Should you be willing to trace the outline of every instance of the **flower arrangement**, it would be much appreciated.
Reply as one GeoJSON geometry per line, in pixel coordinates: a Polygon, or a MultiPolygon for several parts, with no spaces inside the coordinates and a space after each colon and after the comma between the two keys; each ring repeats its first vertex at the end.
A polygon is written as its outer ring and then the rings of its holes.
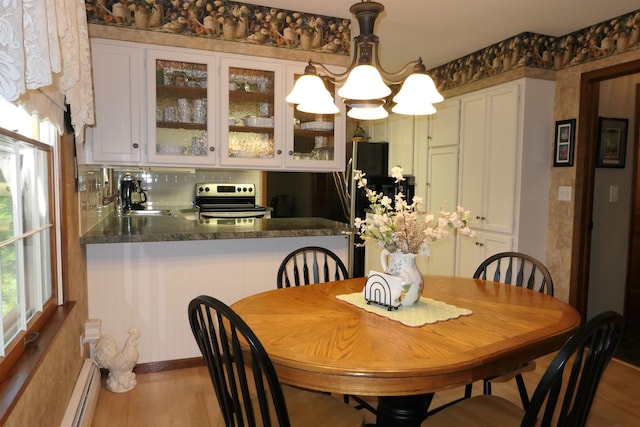
{"type": "MultiPolygon", "coordinates": [[[[390,252],[400,251],[405,254],[409,253],[418,254],[426,256],[430,255],[432,242],[448,237],[450,229],[458,229],[462,235],[474,237],[475,233],[468,227],[467,222],[470,212],[460,206],[453,212],[440,211],[437,216],[420,207],[421,197],[414,197],[412,203],[408,203],[401,192],[395,195],[395,200],[368,188],[365,174],[359,170],[354,170],[354,179],[357,183],[358,188],[363,188],[370,203],[371,213],[366,219],[356,218],[354,224],[358,230],[359,234],[364,241],[373,241],[390,252]]],[[[392,176],[398,184],[404,180],[402,167],[393,167],[392,176]]]]}

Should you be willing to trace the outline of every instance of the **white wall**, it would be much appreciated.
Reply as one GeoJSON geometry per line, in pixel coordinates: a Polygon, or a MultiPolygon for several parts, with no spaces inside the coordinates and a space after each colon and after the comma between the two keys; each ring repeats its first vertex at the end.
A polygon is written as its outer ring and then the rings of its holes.
{"type": "Polygon", "coordinates": [[[624,310],[625,286],[627,271],[627,265],[633,183],[634,163],[633,165],[635,85],[640,83],[640,74],[602,81],[600,88],[599,116],[605,117],[629,119],[625,168],[597,168],[595,172],[592,234],[587,317],[590,318],[605,310],[614,310],[623,314],[624,310]],[[619,186],[619,202],[609,202],[610,186],[619,186]]]}

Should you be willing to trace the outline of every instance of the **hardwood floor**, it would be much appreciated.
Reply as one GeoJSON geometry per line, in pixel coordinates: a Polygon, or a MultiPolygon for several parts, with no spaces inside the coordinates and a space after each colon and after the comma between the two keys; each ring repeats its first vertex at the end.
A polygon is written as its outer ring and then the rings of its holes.
{"type": "MultiPolygon", "coordinates": [[[[130,427],[180,427],[212,425],[217,410],[217,402],[206,369],[202,367],[138,375],[138,383],[135,389],[127,393],[117,394],[101,389],[92,427],[130,427]]],[[[640,407],[637,403],[637,396],[640,389],[640,369],[629,364],[614,359],[605,372],[591,411],[587,427],[625,427],[638,425],[640,421],[640,407]]],[[[537,359],[537,370],[524,374],[525,381],[531,393],[552,357],[552,355],[537,359]]],[[[519,399],[515,382],[496,384],[492,388],[494,393],[519,404],[519,399]]],[[[461,396],[463,392],[462,387],[435,394],[432,407],[461,396]]],[[[362,411],[367,423],[373,423],[375,418],[366,411],[362,411]]],[[[481,393],[481,384],[477,382],[474,386],[474,394],[481,393]]]]}

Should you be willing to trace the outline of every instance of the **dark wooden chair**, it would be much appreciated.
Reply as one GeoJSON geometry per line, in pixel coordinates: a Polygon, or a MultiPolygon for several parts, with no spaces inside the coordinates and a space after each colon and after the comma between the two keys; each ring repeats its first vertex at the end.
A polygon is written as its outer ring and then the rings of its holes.
{"type": "MultiPolygon", "coordinates": [[[[545,265],[534,257],[518,252],[502,252],[489,257],[481,263],[473,274],[474,278],[509,284],[530,289],[553,296],[554,288],[551,276],[545,265]]],[[[530,399],[521,373],[535,370],[535,362],[531,361],[519,368],[494,377],[483,380],[483,393],[491,396],[491,382],[506,382],[515,378],[523,408],[527,409],[530,399]]],[[[471,397],[473,384],[468,384],[465,388],[464,396],[459,399],[452,401],[430,410],[429,414],[431,415],[471,397]]]]}
{"type": "MultiPolygon", "coordinates": [[[[339,257],[333,252],[325,248],[316,246],[307,246],[294,250],[285,257],[280,266],[277,275],[277,287],[279,288],[320,283],[345,279],[349,277],[347,268],[339,257]]],[[[372,405],[360,397],[345,395],[344,402],[348,404],[351,397],[357,402],[356,409],[366,409],[375,414],[376,410],[372,405]]]]}
{"type": "Polygon", "coordinates": [[[232,309],[222,302],[210,296],[199,296],[191,301],[188,307],[188,315],[193,334],[204,358],[213,384],[225,426],[310,426],[314,425],[349,426],[361,426],[365,423],[360,413],[330,395],[281,385],[271,361],[263,346],[247,324],[232,309]],[[243,351],[241,343],[249,347],[243,351]]]}
{"type": "MultiPolygon", "coordinates": [[[[547,268],[542,262],[531,256],[517,252],[502,252],[489,257],[481,263],[472,277],[523,287],[553,296],[554,292],[553,280],[547,268]]],[[[502,375],[483,380],[484,394],[491,395],[491,382],[505,382],[515,378],[524,410],[529,404],[528,393],[522,376],[522,372],[535,370],[535,362],[531,362],[517,370],[506,373],[502,375]]],[[[467,385],[465,396],[470,398],[471,392],[471,385],[467,385]]]]}
{"type": "Polygon", "coordinates": [[[348,278],[348,272],[346,267],[339,257],[334,253],[326,248],[315,246],[308,246],[294,250],[285,257],[280,266],[277,275],[277,287],[279,288],[312,284],[340,280],[348,278]]]}
{"type": "Polygon", "coordinates": [[[551,362],[539,382],[526,410],[500,397],[488,395],[479,395],[450,406],[429,417],[422,423],[422,427],[459,426],[512,426],[519,425],[523,427],[552,425],[578,427],[585,425],[601,378],[612,357],[622,335],[623,317],[615,312],[605,312],[595,317],[581,327],[564,345],[551,362]]]}
{"type": "Polygon", "coordinates": [[[554,292],[553,282],[550,273],[543,263],[531,256],[522,253],[514,252],[503,252],[491,256],[481,263],[472,277],[476,278],[509,284],[534,290],[553,296],[554,292]]]}

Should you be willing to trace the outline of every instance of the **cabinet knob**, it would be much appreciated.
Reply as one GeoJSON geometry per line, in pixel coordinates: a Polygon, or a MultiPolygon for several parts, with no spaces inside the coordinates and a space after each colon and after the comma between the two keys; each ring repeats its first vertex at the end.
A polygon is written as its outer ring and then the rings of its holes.
{"type": "Polygon", "coordinates": [[[486,220],[486,217],[482,216],[476,216],[476,219],[479,220],[483,221],[486,220]]]}
{"type": "Polygon", "coordinates": [[[276,152],[276,154],[281,155],[282,154],[282,150],[278,149],[276,152]]]}
{"type": "Polygon", "coordinates": [[[213,152],[214,150],[215,152],[215,147],[211,146],[213,147],[209,147],[209,151],[213,152]]]}
{"type": "Polygon", "coordinates": [[[294,152],[291,150],[287,153],[291,156],[292,156],[294,152]]]}
{"type": "Polygon", "coordinates": [[[133,146],[133,148],[137,149],[139,148],[139,144],[138,143],[134,143],[133,146]]]}
{"type": "Polygon", "coordinates": [[[484,245],[484,243],[479,242],[475,242],[475,245],[481,247],[485,246],[484,245]]]}

